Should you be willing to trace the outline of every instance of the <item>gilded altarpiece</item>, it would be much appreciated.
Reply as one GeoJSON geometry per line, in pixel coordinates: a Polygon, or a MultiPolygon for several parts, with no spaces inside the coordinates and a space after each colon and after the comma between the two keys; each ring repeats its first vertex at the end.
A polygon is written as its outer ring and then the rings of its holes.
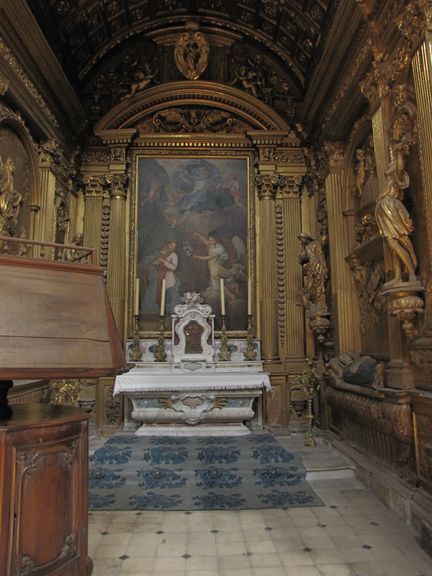
{"type": "MultiPolygon", "coordinates": [[[[157,261],[161,251],[176,255],[176,268],[173,272],[171,290],[177,298],[188,290],[199,290],[215,312],[217,336],[220,328],[220,278],[225,280],[226,325],[228,338],[245,337],[248,329],[247,302],[250,293],[253,335],[261,340],[261,351],[275,389],[264,400],[265,421],[275,426],[288,426],[291,416],[298,418],[290,408],[289,388],[294,385],[304,366],[304,315],[298,299],[302,286],[298,236],[303,229],[301,189],[305,167],[304,150],[299,139],[284,120],[269,106],[235,87],[198,80],[149,86],[130,98],[124,98],[98,122],[95,131],[103,146],[84,150],[83,182],[85,202],[85,233],[100,249],[101,264],[107,267],[107,288],[124,340],[134,337],[138,312],[141,338],[153,338],[160,333],[160,300],[157,261]],[[213,251],[221,256],[218,263],[212,261],[213,251]]],[[[112,383],[106,379],[100,386],[98,411],[101,428],[110,428],[118,422],[121,407],[110,401],[112,383]]],[[[170,336],[170,316],[173,304],[167,293],[164,328],[166,339],[170,336]]]]}

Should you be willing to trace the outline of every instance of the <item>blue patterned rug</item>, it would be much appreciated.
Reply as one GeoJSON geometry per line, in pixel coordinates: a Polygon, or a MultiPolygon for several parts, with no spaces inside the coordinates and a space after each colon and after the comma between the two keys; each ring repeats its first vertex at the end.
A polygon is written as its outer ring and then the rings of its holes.
{"type": "Polygon", "coordinates": [[[322,502],[305,480],[305,470],[300,458],[285,450],[271,434],[254,434],[238,437],[148,437],[119,434],[113,436],[91,456],[89,475],[89,506],[91,510],[203,510],[277,508],[305,506],[321,506],[322,502]]]}

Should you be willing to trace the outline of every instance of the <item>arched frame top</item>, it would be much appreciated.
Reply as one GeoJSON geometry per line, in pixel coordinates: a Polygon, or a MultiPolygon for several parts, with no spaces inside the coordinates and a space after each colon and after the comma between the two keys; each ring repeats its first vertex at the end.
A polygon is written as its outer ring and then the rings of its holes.
{"type": "Polygon", "coordinates": [[[217,83],[204,81],[186,81],[182,82],[167,83],[149,88],[130,99],[125,99],[105,115],[98,123],[95,128],[96,134],[102,130],[125,129],[133,128],[146,117],[170,106],[177,106],[194,105],[209,106],[230,112],[236,116],[249,126],[251,130],[268,130],[290,132],[290,127],[277,113],[268,106],[251,95],[232,87],[217,83]]]}

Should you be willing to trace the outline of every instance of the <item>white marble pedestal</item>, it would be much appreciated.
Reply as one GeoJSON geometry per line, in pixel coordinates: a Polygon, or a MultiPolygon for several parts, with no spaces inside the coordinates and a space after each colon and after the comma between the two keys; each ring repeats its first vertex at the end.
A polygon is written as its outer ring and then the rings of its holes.
{"type": "Polygon", "coordinates": [[[138,435],[242,435],[250,433],[252,424],[256,428],[261,427],[262,423],[260,399],[265,388],[270,389],[269,375],[264,372],[239,372],[181,373],[165,373],[158,371],[152,372],[145,368],[136,367],[128,373],[118,376],[115,383],[114,394],[122,393],[131,400],[133,407],[131,415],[134,422],[142,424],[135,432],[138,435]]]}

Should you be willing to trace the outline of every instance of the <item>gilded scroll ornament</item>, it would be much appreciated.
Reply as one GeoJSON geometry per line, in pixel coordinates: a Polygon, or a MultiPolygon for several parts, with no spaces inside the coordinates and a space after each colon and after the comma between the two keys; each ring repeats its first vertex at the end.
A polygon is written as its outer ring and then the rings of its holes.
{"type": "Polygon", "coordinates": [[[7,79],[4,76],[0,75],[0,96],[5,96],[6,92],[7,92],[9,87],[9,83],[7,79]]]}
{"type": "Polygon", "coordinates": [[[405,168],[403,153],[403,145],[395,145],[395,161],[391,163],[385,173],[388,180],[386,185],[378,196],[375,209],[375,218],[381,235],[386,242],[390,250],[394,275],[393,279],[384,286],[384,289],[402,283],[404,270],[408,276],[408,282],[417,282],[416,274],[417,260],[410,237],[413,230],[412,222],[408,212],[402,202],[403,193],[409,186],[410,180],[405,168]]]}
{"type": "Polygon", "coordinates": [[[16,168],[14,161],[9,157],[3,162],[0,155],[0,235],[9,236],[14,236],[18,220],[18,217],[22,201],[22,196],[18,191],[14,190],[13,174],[16,168]]]}
{"type": "Polygon", "coordinates": [[[153,125],[156,132],[175,133],[181,132],[192,133],[197,133],[210,132],[214,133],[221,132],[231,132],[236,122],[235,118],[229,113],[221,110],[213,109],[204,110],[190,109],[170,108],[156,113],[153,117],[153,125]]]}
{"type": "Polygon", "coordinates": [[[180,72],[187,78],[191,80],[196,80],[203,74],[208,64],[210,48],[208,40],[199,30],[198,23],[191,22],[186,25],[187,31],[180,35],[176,42],[174,50],[174,56],[176,64],[180,72]]]}

